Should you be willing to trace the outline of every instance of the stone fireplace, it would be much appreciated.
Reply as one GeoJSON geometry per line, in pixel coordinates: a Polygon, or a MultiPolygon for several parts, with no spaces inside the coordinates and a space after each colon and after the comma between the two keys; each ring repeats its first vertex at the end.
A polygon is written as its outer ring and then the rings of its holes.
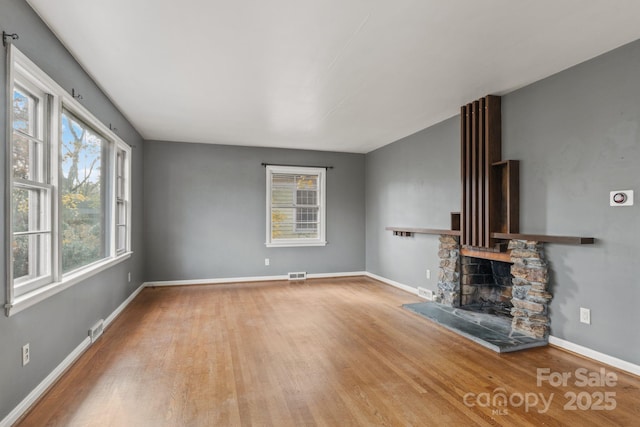
{"type": "Polygon", "coordinates": [[[536,241],[518,240],[510,240],[508,246],[509,263],[491,260],[492,254],[488,252],[486,257],[473,257],[462,255],[459,237],[450,235],[441,235],[439,249],[440,267],[435,301],[453,307],[467,308],[498,315],[511,316],[512,329],[534,337],[547,339],[549,332],[548,304],[552,297],[548,290],[548,267],[544,257],[543,244],[536,241]]]}

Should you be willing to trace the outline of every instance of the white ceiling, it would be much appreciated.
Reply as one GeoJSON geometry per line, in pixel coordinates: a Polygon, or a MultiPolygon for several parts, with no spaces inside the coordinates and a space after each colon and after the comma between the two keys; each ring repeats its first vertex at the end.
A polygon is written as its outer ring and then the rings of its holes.
{"type": "Polygon", "coordinates": [[[640,37],[640,0],[262,0],[27,0],[37,12],[146,139],[355,152],[366,153],[457,114],[460,105],[490,93],[503,94],[584,61],[640,37]]]}

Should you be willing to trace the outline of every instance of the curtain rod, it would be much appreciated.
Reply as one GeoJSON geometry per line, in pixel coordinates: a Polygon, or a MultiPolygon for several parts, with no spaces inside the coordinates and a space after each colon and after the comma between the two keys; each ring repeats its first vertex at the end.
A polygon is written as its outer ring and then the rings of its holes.
{"type": "Polygon", "coordinates": [[[331,166],[323,166],[303,165],[281,164],[265,163],[261,163],[262,167],[271,166],[279,166],[298,167],[321,168],[329,169],[333,169],[335,167],[331,166]]]}

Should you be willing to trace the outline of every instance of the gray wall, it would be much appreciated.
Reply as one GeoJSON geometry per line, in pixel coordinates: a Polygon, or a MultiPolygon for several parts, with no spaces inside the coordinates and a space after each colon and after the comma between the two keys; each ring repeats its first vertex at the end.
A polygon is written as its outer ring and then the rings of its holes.
{"type": "MultiPolygon", "coordinates": [[[[119,129],[118,134],[127,142],[136,146],[132,154],[133,169],[132,236],[133,258],[101,273],[9,318],[0,313],[0,336],[2,340],[0,347],[0,421],[56,367],[64,358],[86,338],[88,329],[99,319],[108,316],[143,282],[142,195],[142,141],[139,135],[124,118],[23,0],[0,0],[0,31],[15,32],[20,36],[16,46],[63,87],[69,90],[74,87],[84,95],[83,105],[105,124],[111,123],[119,129]],[[31,360],[29,365],[21,367],[21,346],[30,342],[31,360]],[[127,274],[130,270],[133,282],[127,284],[127,274]]],[[[0,134],[4,140],[6,122],[5,57],[6,50],[2,48],[0,74],[0,134]]],[[[0,151],[0,173],[4,187],[5,149],[0,151]]],[[[5,263],[0,261],[0,277],[5,278],[5,263]]],[[[0,209],[0,223],[4,223],[4,205],[0,209]]],[[[0,250],[0,259],[5,261],[4,244],[0,250]]],[[[1,228],[2,241],[8,238],[1,228]]],[[[0,203],[4,204],[4,198],[0,198],[0,203]]]]}
{"type": "Polygon", "coordinates": [[[146,279],[150,281],[161,280],[178,280],[280,275],[293,271],[320,273],[363,271],[365,266],[364,253],[365,236],[364,213],[364,155],[310,151],[164,142],[147,142],[145,146],[144,180],[145,190],[146,279]],[[327,247],[265,248],[266,210],[266,172],[261,162],[303,165],[335,166],[327,172],[327,247]],[[270,258],[270,266],[264,266],[264,258],[270,258]]]}
{"type": "Polygon", "coordinates": [[[396,237],[389,231],[385,231],[386,226],[396,226],[450,229],[450,212],[459,211],[461,194],[460,173],[459,121],[455,117],[372,152],[366,155],[366,265],[367,271],[413,287],[424,287],[435,290],[438,272],[438,236],[417,234],[412,237],[396,237]],[[426,278],[426,269],[431,270],[431,279],[426,278]]]}
{"type": "MultiPolygon", "coordinates": [[[[640,284],[635,269],[640,253],[640,172],[640,40],[509,94],[503,97],[503,159],[521,159],[521,232],[589,236],[598,238],[594,246],[546,245],[552,272],[552,290],[554,297],[550,307],[553,335],[636,364],[640,364],[640,335],[636,329],[640,321],[637,305],[640,300],[640,284]],[[609,190],[635,189],[637,206],[612,208],[608,204],[609,190]],[[579,307],[591,308],[591,326],[579,323],[579,307]]],[[[424,269],[437,263],[436,237],[418,236],[409,239],[393,238],[383,228],[388,225],[424,226],[435,227],[446,226],[448,211],[459,209],[458,124],[459,117],[450,120],[368,154],[366,159],[367,191],[367,270],[412,286],[423,284],[435,290],[435,279],[429,282],[424,279],[424,269]]]]}

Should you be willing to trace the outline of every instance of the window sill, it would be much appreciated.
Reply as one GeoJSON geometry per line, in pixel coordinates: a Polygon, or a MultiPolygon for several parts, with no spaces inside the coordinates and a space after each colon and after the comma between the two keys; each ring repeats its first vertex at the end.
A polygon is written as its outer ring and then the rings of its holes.
{"type": "Polygon", "coordinates": [[[133,252],[127,252],[116,257],[101,261],[93,265],[89,268],[80,270],[64,277],[62,281],[51,283],[22,295],[16,297],[12,304],[5,306],[7,316],[11,316],[44,300],[72,286],[97,274],[130,258],[133,252]]]}
{"type": "Polygon", "coordinates": [[[328,242],[324,241],[302,242],[294,242],[288,241],[286,242],[279,242],[275,243],[271,242],[264,243],[266,247],[309,247],[326,246],[328,242]]]}

